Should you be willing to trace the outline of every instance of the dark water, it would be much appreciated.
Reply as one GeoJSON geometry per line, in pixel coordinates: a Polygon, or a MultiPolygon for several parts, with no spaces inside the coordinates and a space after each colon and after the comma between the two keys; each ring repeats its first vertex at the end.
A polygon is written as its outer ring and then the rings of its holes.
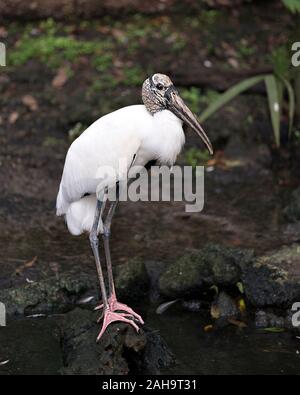
{"type": "MultiPolygon", "coordinates": [[[[276,333],[267,333],[255,328],[240,329],[234,326],[230,326],[208,333],[204,332],[203,327],[212,322],[208,315],[201,312],[188,312],[179,307],[173,308],[161,315],[155,314],[155,309],[151,306],[146,313],[146,325],[159,331],[177,360],[171,367],[164,369],[162,373],[177,375],[184,374],[210,375],[215,374],[274,374],[278,375],[293,374],[300,374],[300,338],[290,332],[276,333]]],[[[63,357],[56,323],[60,316],[48,318],[24,319],[11,321],[6,328],[0,328],[0,362],[10,360],[7,364],[0,367],[0,374],[60,374],[63,367],[63,357]]]]}
{"type": "Polygon", "coordinates": [[[233,325],[210,333],[205,333],[203,327],[210,323],[209,317],[205,317],[200,313],[193,313],[178,309],[157,316],[153,310],[147,318],[147,324],[160,330],[161,334],[167,342],[176,358],[176,363],[170,368],[166,369],[163,373],[172,374],[245,374],[274,374],[278,375],[291,374],[300,374],[300,339],[290,332],[276,333],[267,333],[254,328],[239,329],[233,325]]]}

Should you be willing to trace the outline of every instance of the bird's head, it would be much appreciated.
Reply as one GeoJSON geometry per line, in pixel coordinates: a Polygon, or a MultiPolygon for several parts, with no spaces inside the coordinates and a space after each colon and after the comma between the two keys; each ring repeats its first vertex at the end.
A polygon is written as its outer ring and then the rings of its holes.
{"type": "Polygon", "coordinates": [[[166,109],[170,111],[187,124],[199,135],[209,150],[210,154],[213,154],[213,148],[209,139],[195,116],[183,101],[171,80],[167,75],[156,73],[145,80],[142,89],[142,99],[145,106],[150,113],[153,114],[166,109]]]}

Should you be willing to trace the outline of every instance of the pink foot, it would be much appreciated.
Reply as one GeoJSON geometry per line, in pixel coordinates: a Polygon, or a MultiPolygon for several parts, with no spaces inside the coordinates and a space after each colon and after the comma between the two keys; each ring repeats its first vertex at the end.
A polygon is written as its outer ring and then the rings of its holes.
{"type": "Polygon", "coordinates": [[[109,325],[113,322],[117,322],[118,321],[127,323],[133,326],[136,330],[138,333],[139,329],[138,326],[135,324],[133,320],[126,318],[129,314],[117,313],[116,313],[110,310],[105,310],[104,313],[104,318],[102,328],[98,336],[96,341],[98,342],[102,336],[108,326],[109,325]]]}
{"type": "MultiPolygon", "coordinates": [[[[144,324],[144,322],[141,316],[135,312],[135,311],[125,304],[118,302],[115,296],[113,294],[108,300],[109,307],[111,311],[123,311],[127,313],[126,315],[129,316],[131,316],[138,320],[141,323],[139,324],[144,324]]],[[[103,308],[103,303],[95,308],[95,310],[99,310],[99,309],[103,308]]],[[[102,316],[98,319],[101,320],[102,316]]]]}

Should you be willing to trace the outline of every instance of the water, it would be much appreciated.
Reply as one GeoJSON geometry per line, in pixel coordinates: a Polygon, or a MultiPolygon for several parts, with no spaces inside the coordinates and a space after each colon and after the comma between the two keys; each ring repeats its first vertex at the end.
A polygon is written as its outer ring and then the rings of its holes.
{"type": "Polygon", "coordinates": [[[276,333],[267,333],[259,329],[251,328],[240,329],[234,326],[230,326],[208,333],[204,332],[203,327],[212,322],[205,313],[194,313],[172,308],[163,315],[157,315],[152,309],[147,317],[147,324],[160,330],[161,334],[176,357],[176,364],[162,372],[168,374],[209,374],[274,374],[278,375],[291,374],[300,374],[300,339],[290,332],[276,333]]]}

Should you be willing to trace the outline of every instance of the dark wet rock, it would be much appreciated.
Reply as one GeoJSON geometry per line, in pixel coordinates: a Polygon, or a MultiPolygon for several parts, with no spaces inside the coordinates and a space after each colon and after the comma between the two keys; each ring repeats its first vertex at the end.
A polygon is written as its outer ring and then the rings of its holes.
{"type": "Polygon", "coordinates": [[[294,331],[298,333],[300,333],[300,323],[299,316],[295,317],[295,313],[299,311],[298,309],[296,310],[292,310],[291,308],[286,311],[285,322],[285,327],[294,331]]]}
{"type": "Polygon", "coordinates": [[[296,222],[300,220],[300,188],[296,188],[291,195],[289,204],[284,208],[284,214],[288,220],[292,222],[296,222]]]}
{"type": "Polygon", "coordinates": [[[213,303],[213,306],[215,310],[216,310],[218,314],[218,318],[233,317],[237,316],[239,313],[238,309],[235,302],[228,294],[224,292],[220,292],[220,293],[217,298],[216,302],[213,303]]]}
{"type": "Polygon", "coordinates": [[[115,269],[115,284],[119,298],[128,301],[137,301],[142,299],[147,293],[149,289],[149,280],[145,266],[143,261],[139,259],[135,258],[130,260],[126,263],[118,266],[115,269]]]}
{"type": "Polygon", "coordinates": [[[89,290],[95,293],[95,278],[83,273],[77,275],[68,273],[58,276],[60,277],[54,277],[35,283],[30,284],[17,288],[9,288],[0,291],[0,299],[6,306],[7,315],[28,315],[40,313],[44,313],[63,312],[68,310],[73,305],[78,302],[81,297],[89,290]]]}
{"type": "Polygon", "coordinates": [[[241,274],[241,268],[248,265],[254,256],[251,251],[219,245],[209,244],[201,250],[196,250],[186,254],[170,265],[161,276],[159,280],[159,290],[162,295],[173,298],[196,294],[200,291],[207,290],[211,285],[226,286],[233,286],[239,281],[241,274]]]}
{"type": "Polygon", "coordinates": [[[284,247],[276,251],[260,257],[255,260],[251,264],[244,266],[242,277],[246,296],[252,305],[259,306],[277,306],[290,308],[293,302],[300,300],[300,246],[294,243],[292,246],[284,247]]]}
{"type": "Polygon", "coordinates": [[[61,332],[63,348],[64,362],[65,366],[62,370],[62,374],[94,374],[98,375],[109,374],[119,374],[124,375],[133,372],[137,372],[153,374],[157,374],[162,367],[167,366],[172,362],[171,355],[163,341],[158,334],[148,329],[141,328],[138,334],[132,327],[122,323],[117,323],[110,325],[98,343],[96,343],[97,336],[101,328],[101,324],[96,324],[96,314],[87,310],[77,309],[65,315],[61,323],[61,332]]]}
{"type": "Polygon", "coordinates": [[[139,355],[132,353],[129,358],[131,369],[130,373],[141,374],[161,374],[162,369],[166,368],[170,366],[175,362],[175,358],[169,349],[167,345],[163,339],[158,332],[153,330],[146,327],[145,329],[146,341],[145,347],[143,351],[139,355]]]}
{"type": "Polygon", "coordinates": [[[268,327],[268,320],[267,313],[264,311],[260,310],[255,313],[255,326],[258,328],[263,328],[268,327]]]}
{"type": "Polygon", "coordinates": [[[203,306],[203,302],[199,300],[195,299],[191,299],[193,300],[186,300],[182,301],[182,306],[185,310],[194,312],[199,311],[200,311],[203,306]]]}
{"type": "Polygon", "coordinates": [[[1,329],[0,333],[1,355],[1,361],[10,360],[6,365],[0,366],[0,375],[19,374],[94,374],[98,375],[109,374],[126,374],[130,373],[153,374],[159,374],[162,368],[167,367],[175,360],[164,341],[157,332],[145,327],[141,328],[138,334],[130,325],[122,323],[115,323],[110,326],[97,344],[96,339],[103,323],[97,323],[98,313],[86,309],[76,308],[68,313],[55,315],[45,318],[9,320],[7,327],[1,329]]]}
{"type": "Polygon", "coordinates": [[[290,330],[300,334],[300,325],[295,325],[294,323],[293,316],[294,312],[289,308],[286,312],[282,310],[277,310],[275,311],[268,309],[264,310],[260,310],[255,313],[255,326],[258,328],[282,328],[290,330]]]}
{"type": "Polygon", "coordinates": [[[269,312],[261,310],[260,310],[255,313],[255,326],[258,328],[266,328],[271,327],[282,328],[286,327],[286,321],[285,317],[279,316],[273,313],[274,312],[269,312]]]}
{"type": "Polygon", "coordinates": [[[149,278],[150,284],[150,300],[154,302],[158,300],[160,298],[159,289],[159,279],[161,275],[164,271],[167,265],[163,262],[155,261],[146,261],[145,264],[146,270],[149,278]]]}
{"type": "MultiPolygon", "coordinates": [[[[5,303],[8,315],[27,315],[43,313],[47,314],[52,313],[62,313],[68,311],[78,304],[87,296],[94,296],[90,304],[98,303],[99,295],[99,289],[96,271],[94,275],[80,272],[72,271],[37,282],[14,288],[9,288],[0,290],[0,300],[5,303]]],[[[142,299],[146,294],[148,290],[148,276],[144,265],[142,261],[133,258],[126,263],[115,268],[115,284],[119,298],[129,302],[142,299]]]]}

